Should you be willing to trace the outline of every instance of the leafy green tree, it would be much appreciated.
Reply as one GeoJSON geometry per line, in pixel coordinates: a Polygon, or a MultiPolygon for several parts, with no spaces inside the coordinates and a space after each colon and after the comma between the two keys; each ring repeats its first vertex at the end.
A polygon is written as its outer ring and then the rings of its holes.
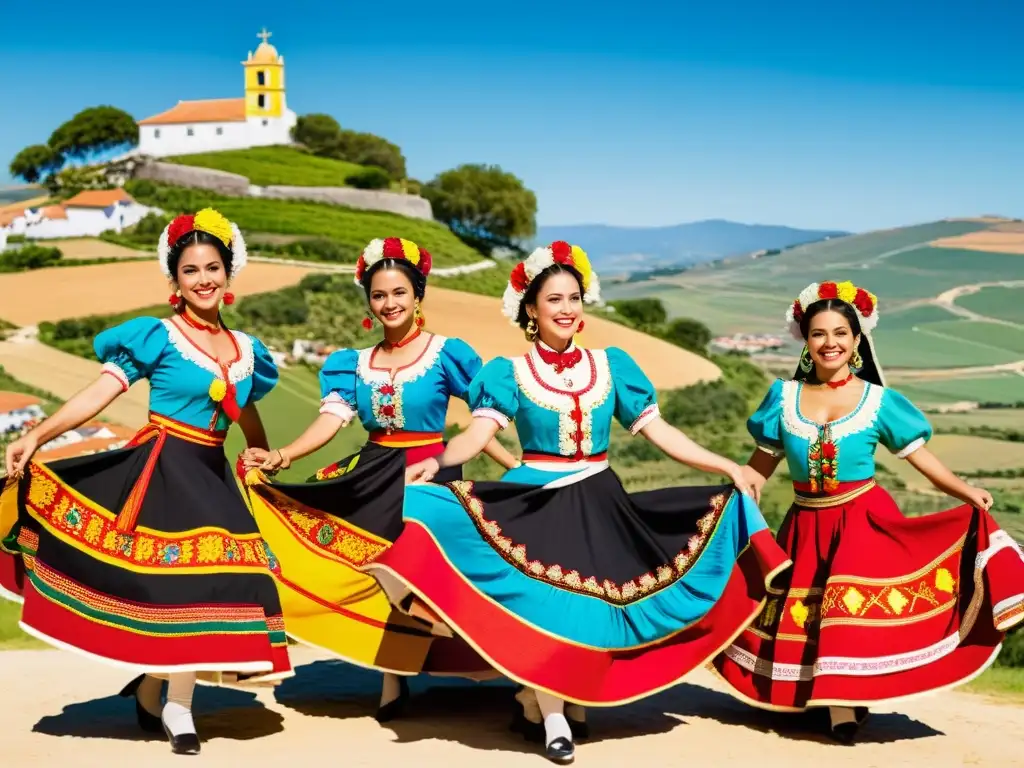
{"type": "Polygon", "coordinates": [[[524,186],[519,178],[495,165],[465,164],[440,174],[422,188],[421,193],[432,204],[434,217],[445,224],[466,243],[486,253],[497,247],[523,251],[522,241],[533,236],[536,231],[537,200],[535,194],[524,186]]]}
{"type": "Polygon", "coordinates": [[[345,183],[349,186],[360,189],[375,190],[386,189],[390,186],[391,180],[388,174],[384,169],[373,166],[368,166],[360,171],[349,176],[345,179],[345,183]]]}
{"type": "Polygon", "coordinates": [[[339,148],[341,129],[337,121],[328,114],[313,113],[298,117],[296,123],[291,132],[293,140],[303,145],[313,154],[321,156],[334,156],[339,148]]]}
{"type": "Polygon", "coordinates": [[[86,159],[93,153],[134,146],[138,144],[138,128],[135,120],[129,113],[115,107],[105,105],[84,109],[60,126],[51,134],[48,143],[52,150],[67,158],[86,159]]]}
{"type": "Polygon", "coordinates": [[[405,178],[407,172],[405,159],[399,147],[383,138],[373,134],[342,129],[340,133],[336,158],[367,166],[374,166],[384,170],[391,179],[398,180],[405,178]]]}
{"type": "Polygon", "coordinates": [[[54,152],[52,148],[46,145],[32,145],[21,150],[13,159],[9,165],[9,171],[11,175],[31,184],[39,183],[56,172],[64,164],[64,158],[62,154],[54,152]]]}
{"type": "Polygon", "coordinates": [[[616,316],[641,329],[650,330],[660,330],[661,326],[667,321],[667,312],[663,304],[659,299],[651,298],[639,298],[637,299],[625,299],[609,301],[609,305],[615,309],[616,316]]]}
{"type": "Polygon", "coordinates": [[[663,339],[675,345],[702,355],[706,354],[707,348],[712,338],[711,331],[701,322],[688,318],[677,318],[668,323],[660,334],[663,339]]]}

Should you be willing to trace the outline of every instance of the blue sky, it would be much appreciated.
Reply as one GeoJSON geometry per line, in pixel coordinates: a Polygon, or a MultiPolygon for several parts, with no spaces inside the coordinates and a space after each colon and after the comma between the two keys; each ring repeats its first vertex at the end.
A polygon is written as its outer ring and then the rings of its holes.
{"type": "Polygon", "coordinates": [[[282,2],[140,4],[103,10],[61,1],[48,3],[45,20],[25,2],[6,8],[0,58],[0,184],[10,181],[5,168],[17,150],[45,140],[56,126],[82,108],[103,103],[117,105],[140,119],[186,99],[242,95],[242,61],[264,25],[286,60],[289,106],[299,113],[330,112],[345,127],[378,133],[402,146],[411,176],[424,179],[462,162],[493,162],[518,175],[539,197],[539,224],[665,225],[708,218],[860,231],[953,216],[993,212],[1024,217],[1024,3],[1006,2],[850,2],[586,3],[573,0],[420,3],[282,2]]]}

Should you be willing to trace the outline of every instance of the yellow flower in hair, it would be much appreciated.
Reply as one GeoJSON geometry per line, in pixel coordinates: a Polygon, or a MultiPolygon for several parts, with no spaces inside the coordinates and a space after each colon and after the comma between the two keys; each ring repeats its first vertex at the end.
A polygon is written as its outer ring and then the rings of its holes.
{"type": "Polygon", "coordinates": [[[837,284],[837,294],[839,299],[848,304],[852,304],[857,294],[857,288],[851,281],[844,281],[837,284]]]}
{"type": "Polygon", "coordinates": [[[211,208],[206,208],[196,213],[194,219],[194,229],[208,233],[217,238],[227,247],[231,247],[233,234],[230,222],[219,212],[211,208]]]}
{"type": "Polygon", "coordinates": [[[589,290],[593,271],[588,255],[583,249],[576,245],[572,245],[571,248],[573,263],[582,278],[584,291],[589,290]]]}
{"type": "Polygon", "coordinates": [[[223,400],[227,393],[227,389],[225,381],[219,378],[215,378],[209,388],[209,395],[212,401],[219,403],[223,400]]]}
{"type": "Polygon", "coordinates": [[[420,259],[420,253],[419,248],[416,243],[405,239],[400,239],[401,246],[407,260],[415,266],[418,266],[420,259]]]}

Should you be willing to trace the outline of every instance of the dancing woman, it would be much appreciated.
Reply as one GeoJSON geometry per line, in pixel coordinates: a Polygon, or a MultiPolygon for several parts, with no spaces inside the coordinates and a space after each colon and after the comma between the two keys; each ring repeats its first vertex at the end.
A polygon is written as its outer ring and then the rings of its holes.
{"type": "Polygon", "coordinates": [[[878,319],[876,297],[849,282],[808,285],[787,313],[790,330],[805,346],[793,380],[776,380],[747,425],[758,446],[748,463],[748,475],[758,492],[784,458],[794,482],[795,499],[777,537],[795,565],[773,588],[764,612],[715,663],[738,697],[758,707],[780,711],[829,707],[831,735],[841,743],[852,743],[871,705],[954,686],[975,677],[996,659],[1004,632],[1024,619],[1024,560],[1019,546],[990,517],[991,495],[958,479],[925,446],[933,432],[925,416],[904,397],[886,386],[869,336],[878,319]],[[922,517],[904,518],[891,496],[875,483],[875,453],[878,443],[905,460],[942,491],[965,502],[962,506],[922,517]]]}
{"type": "MultiPolygon", "coordinates": [[[[327,650],[347,661],[385,672],[377,718],[382,723],[398,715],[408,699],[406,676],[420,671],[482,673],[490,668],[459,640],[437,638],[430,632],[434,616],[422,611],[416,621],[393,609],[374,578],[355,569],[370,561],[400,533],[406,465],[441,453],[446,416],[451,398],[466,399],[469,385],[482,366],[481,358],[463,341],[425,332],[421,306],[431,265],[430,254],[407,239],[375,239],[366,247],[357,264],[356,282],[364,288],[370,311],[363,325],[369,330],[377,320],[384,328],[384,340],[363,350],[343,349],[330,354],[320,373],[322,399],[319,416],[292,444],[270,451],[251,449],[242,457],[251,481],[252,502],[259,525],[284,564],[280,591],[289,634],[295,640],[327,650]],[[266,476],[323,447],[344,427],[357,418],[369,433],[368,444],[358,453],[319,471],[311,484],[270,483],[266,476]]],[[[519,463],[495,439],[484,450],[507,469],[519,463]]],[[[446,479],[462,479],[461,467],[450,467],[446,479]]]]}
{"type": "Polygon", "coordinates": [[[535,251],[514,269],[504,297],[504,314],[536,343],[525,356],[488,362],[469,389],[474,421],[440,453],[408,469],[410,482],[436,481],[443,470],[470,460],[514,420],[524,452],[524,466],[509,471],[500,482],[420,484],[406,488],[404,529],[393,545],[368,566],[368,571],[396,578],[502,673],[535,692],[547,758],[566,763],[574,757],[573,735],[562,702],[608,706],[635,700],[671,686],[691,670],[713,658],[759,612],[773,575],[788,565],[752,499],[727,486],[681,487],[628,495],[606,460],[612,420],[643,436],[681,463],[744,483],[740,466],[699,446],[660,418],[654,387],[635,363],[622,349],[580,349],[573,342],[584,321],[583,302],[599,299],[598,281],[583,250],[560,241],[535,251]]]}
{"type": "Polygon", "coordinates": [[[172,221],[162,235],[158,251],[161,267],[175,289],[173,318],[139,317],[98,334],[93,347],[104,365],[102,375],[6,450],[8,481],[0,501],[0,546],[17,567],[8,560],[6,590],[23,599],[21,628],[53,646],[143,673],[121,695],[135,696],[138,722],[145,730],[166,732],[175,753],[197,753],[201,749],[190,709],[197,674],[212,682],[273,683],[292,674],[274,575],[278,563],[260,535],[222,448],[228,426],[237,421],[250,446],[267,446],[256,404],[277,383],[277,369],[261,341],[223,326],[218,308],[234,299],[225,289],[246,263],[246,249],[239,229],[217,212],[207,209],[172,221]],[[150,380],[150,420],[124,449],[43,464],[31,460],[38,446],[94,417],[141,378],[150,380]],[[160,707],[161,678],[169,678],[166,704],[160,707]]]}

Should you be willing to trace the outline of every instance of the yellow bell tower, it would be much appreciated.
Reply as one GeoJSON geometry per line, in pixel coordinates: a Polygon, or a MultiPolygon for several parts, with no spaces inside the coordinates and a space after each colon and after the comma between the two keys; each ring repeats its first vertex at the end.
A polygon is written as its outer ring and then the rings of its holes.
{"type": "Polygon", "coordinates": [[[269,44],[268,40],[272,35],[265,29],[256,36],[263,40],[254,52],[250,52],[246,61],[242,62],[245,73],[245,110],[247,118],[281,118],[286,108],[285,100],[284,57],[279,55],[275,47],[269,44]]]}

